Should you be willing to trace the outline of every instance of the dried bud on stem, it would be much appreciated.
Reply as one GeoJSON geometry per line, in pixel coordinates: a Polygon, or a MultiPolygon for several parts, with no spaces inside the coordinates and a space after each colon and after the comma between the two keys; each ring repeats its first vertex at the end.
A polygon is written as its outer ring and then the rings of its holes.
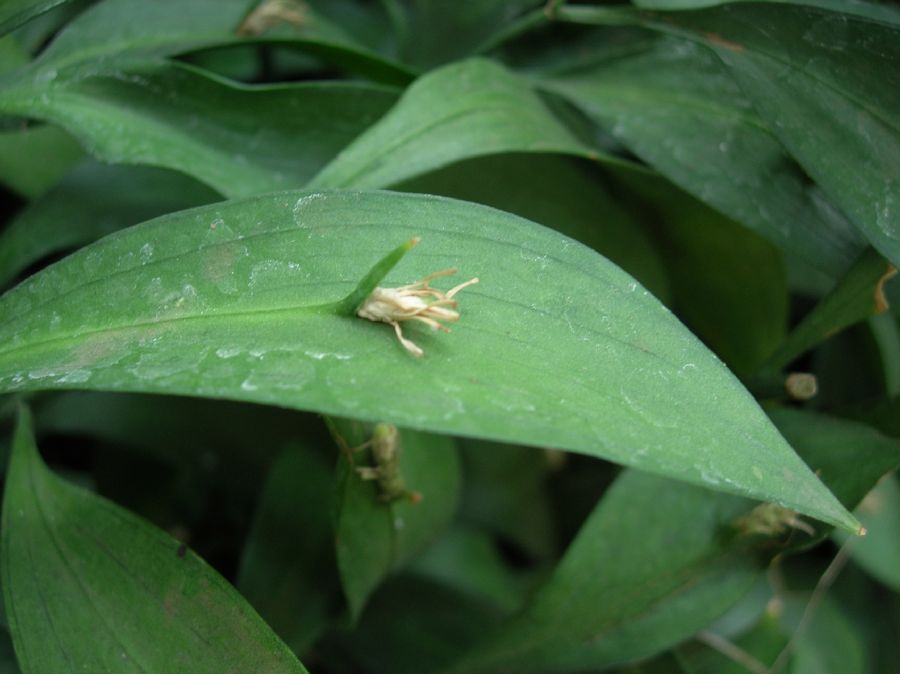
{"type": "Polygon", "coordinates": [[[434,330],[449,332],[449,328],[439,321],[456,322],[460,316],[454,296],[464,288],[479,282],[477,277],[456,286],[445,293],[428,285],[433,279],[452,275],[458,271],[452,268],[431,274],[418,282],[396,288],[388,288],[376,287],[357,310],[357,316],[376,322],[383,322],[393,326],[398,339],[405,349],[415,356],[420,357],[424,354],[423,350],[410,340],[403,336],[400,322],[414,320],[424,323],[434,330]]]}

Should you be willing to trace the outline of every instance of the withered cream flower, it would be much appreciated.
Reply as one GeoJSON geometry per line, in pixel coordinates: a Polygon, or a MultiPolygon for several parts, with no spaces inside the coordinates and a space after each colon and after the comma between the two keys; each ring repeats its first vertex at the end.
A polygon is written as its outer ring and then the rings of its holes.
{"type": "Polygon", "coordinates": [[[452,298],[463,288],[479,282],[477,277],[458,285],[446,292],[430,287],[429,282],[436,278],[450,276],[456,273],[458,269],[452,268],[431,274],[416,283],[395,288],[376,287],[373,291],[357,310],[357,316],[376,322],[383,322],[393,326],[398,339],[405,349],[415,356],[420,357],[424,354],[423,350],[410,340],[403,336],[400,322],[414,320],[424,323],[434,330],[449,332],[449,328],[438,321],[453,322],[459,320],[458,303],[452,298]]]}
{"type": "Polygon", "coordinates": [[[264,0],[248,15],[237,29],[237,33],[242,36],[258,36],[280,23],[287,23],[297,27],[303,27],[307,22],[307,17],[305,16],[303,3],[296,0],[264,0]]]}

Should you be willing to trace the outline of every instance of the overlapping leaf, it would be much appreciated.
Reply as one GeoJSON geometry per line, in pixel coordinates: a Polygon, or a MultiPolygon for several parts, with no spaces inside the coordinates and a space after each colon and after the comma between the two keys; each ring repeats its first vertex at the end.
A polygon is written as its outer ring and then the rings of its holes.
{"type": "Polygon", "coordinates": [[[396,97],[390,89],[358,83],[308,83],[251,87],[227,82],[181,64],[133,65],[129,71],[110,70],[43,81],[0,92],[0,111],[42,118],[64,127],[80,140],[91,153],[107,161],[156,165],[182,171],[233,197],[301,185],[345,145],[388,109],[396,97]]]}
{"type": "Polygon", "coordinates": [[[467,158],[505,152],[555,152],[587,157],[598,157],[598,153],[583,143],[554,117],[547,107],[529,86],[497,63],[482,59],[472,59],[444,67],[423,76],[407,89],[396,106],[389,113],[342,152],[309,183],[309,187],[323,188],[344,187],[378,188],[386,187],[467,158]]]}
{"type": "Polygon", "coordinates": [[[301,654],[319,636],[336,614],[340,601],[340,588],[336,574],[331,521],[333,478],[332,468],[319,455],[307,448],[288,447],[272,464],[267,481],[262,491],[254,523],[244,548],[236,586],[241,593],[294,652],[301,654]]]}
{"type": "Polygon", "coordinates": [[[92,162],[85,162],[64,178],[44,196],[34,201],[6,226],[0,234],[0,286],[5,286],[19,273],[45,256],[78,247],[119,229],[165,213],[218,200],[218,195],[212,190],[182,174],[143,167],[106,166],[92,162]]]}
{"type": "MultiPolygon", "coordinates": [[[[335,534],[337,563],[351,618],[356,621],[370,595],[389,574],[399,569],[445,528],[455,511],[461,479],[458,455],[451,438],[405,430],[400,430],[396,448],[397,468],[406,492],[392,495],[386,501],[377,482],[364,480],[346,455],[338,467],[335,494],[335,534]]],[[[343,420],[335,420],[335,428],[345,451],[359,447],[370,438],[364,424],[343,420]]],[[[369,459],[369,452],[357,457],[361,463],[369,459]]]]}
{"type": "Polygon", "coordinates": [[[713,488],[774,501],[853,530],[855,523],[791,450],[739,382],[659,303],[626,274],[594,252],[557,233],[511,215],[472,204],[431,197],[350,191],[317,193],[290,192],[219,204],[160,218],[109,237],[30,278],[0,300],[0,385],[2,389],[81,388],[176,393],[257,401],[373,420],[388,420],[407,427],[556,447],[591,454],[713,488]],[[455,265],[465,279],[478,275],[482,282],[460,295],[462,317],[452,334],[427,335],[411,326],[406,331],[427,353],[415,360],[398,345],[390,328],[338,313],[339,302],[387,251],[414,235],[424,240],[381,284],[395,287],[455,265]]]}
{"type": "Polygon", "coordinates": [[[896,265],[900,264],[900,163],[900,86],[900,27],[810,7],[734,4],[699,12],[674,13],[664,24],[685,29],[711,46],[732,72],[757,109],[769,123],[769,128],[876,248],[896,265]]]}
{"type": "Polygon", "coordinates": [[[0,11],[0,36],[23,24],[32,18],[55,7],[69,0],[6,0],[0,11]]]}
{"type": "Polygon", "coordinates": [[[629,470],[618,479],[591,515],[550,578],[531,603],[519,616],[505,624],[450,671],[454,672],[553,672],[590,671],[661,652],[701,628],[729,608],[747,591],[760,571],[750,555],[737,553],[730,545],[727,532],[736,517],[748,509],[747,501],[685,485],[674,485],[659,478],[629,470]]]}

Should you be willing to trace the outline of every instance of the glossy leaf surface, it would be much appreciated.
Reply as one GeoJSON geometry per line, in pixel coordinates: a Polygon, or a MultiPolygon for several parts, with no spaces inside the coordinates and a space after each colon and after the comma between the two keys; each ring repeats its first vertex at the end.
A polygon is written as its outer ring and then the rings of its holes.
{"type": "Polygon", "coordinates": [[[710,487],[779,502],[826,521],[855,529],[853,520],[799,460],[737,380],[665,308],[630,277],[596,253],[559,234],[513,216],[465,202],[386,193],[347,192],[309,193],[288,192],[204,207],[160,218],[101,240],[31,278],[0,300],[0,385],[3,389],[82,388],[178,393],[264,402],[374,420],[386,420],[408,427],[556,447],[595,455],[710,487]],[[455,265],[463,279],[479,276],[482,282],[459,295],[462,317],[451,334],[427,335],[412,326],[406,330],[426,352],[419,360],[403,351],[389,327],[336,313],[340,301],[387,251],[415,235],[424,239],[381,284],[395,287],[455,265]]]}
{"type": "Polygon", "coordinates": [[[740,3],[698,12],[673,13],[662,28],[666,30],[673,24],[711,45],[769,124],[771,131],[855,224],[875,248],[896,265],[900,264],[900,162],[900,68],[900,26],[810,7],[751,5],[740,3]]]}
{"type": "Polygon", "coordinates": [[[565,96],[598,121],[633,152],[682,188],[831,276],[847,267],[861,247],[857,234],[809,182],[794,160],[785,153],[778,139],[753,110],[752,105],[722,65],[702,46],[675,39],[663,39],[620,57],[541,81],[542,86],[565,96]]]}
{"type": "Polygon", "coordinates": [[[20,665],[25,673],[66,671],[76,666],[93,671],[139,672],[154,671],[226,672],[259,671],[302,673],[307,671],[255,613],[238,593],[207,564],[165,533],[106,500],[67,483],[48,470],[38,454],[30,428],[30,414],[23,409],[15,438],[3,509],[3,588],[8,618],[20,665]]]}

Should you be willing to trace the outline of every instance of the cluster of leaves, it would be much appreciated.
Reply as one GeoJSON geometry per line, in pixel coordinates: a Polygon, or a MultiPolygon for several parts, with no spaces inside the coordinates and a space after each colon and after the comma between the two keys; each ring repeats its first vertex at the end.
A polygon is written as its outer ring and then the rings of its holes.
{"type": "Polygon", "coordinates": [[[433,0],[7,0],[0,8],[0,181],[16,204],[0,232],[0,418],[5,478],[0,558],[5,611],[0,642],[0,670],[12,672],[305,672],[440,673],[514,672],[896,672],[900,660],[900,484],[900,329],[892,274],[900,260],[900,15],[895,4],[839,0],[745,3],[714,0],[638,0],[600,5],[508,0],[452,3],[433,0]],[[390,327],[356,318],[353,310],[376,285],[400,286],[450,266],[482,282],[459,295],[462,318],[449,335],[408,328],[426,355],[418,360],[400,348],[390,327]],[[355,469],[374,460],[366,445],[378,420],[399,425],[399,473],[410,496],[389,493],[355,469]]]}

